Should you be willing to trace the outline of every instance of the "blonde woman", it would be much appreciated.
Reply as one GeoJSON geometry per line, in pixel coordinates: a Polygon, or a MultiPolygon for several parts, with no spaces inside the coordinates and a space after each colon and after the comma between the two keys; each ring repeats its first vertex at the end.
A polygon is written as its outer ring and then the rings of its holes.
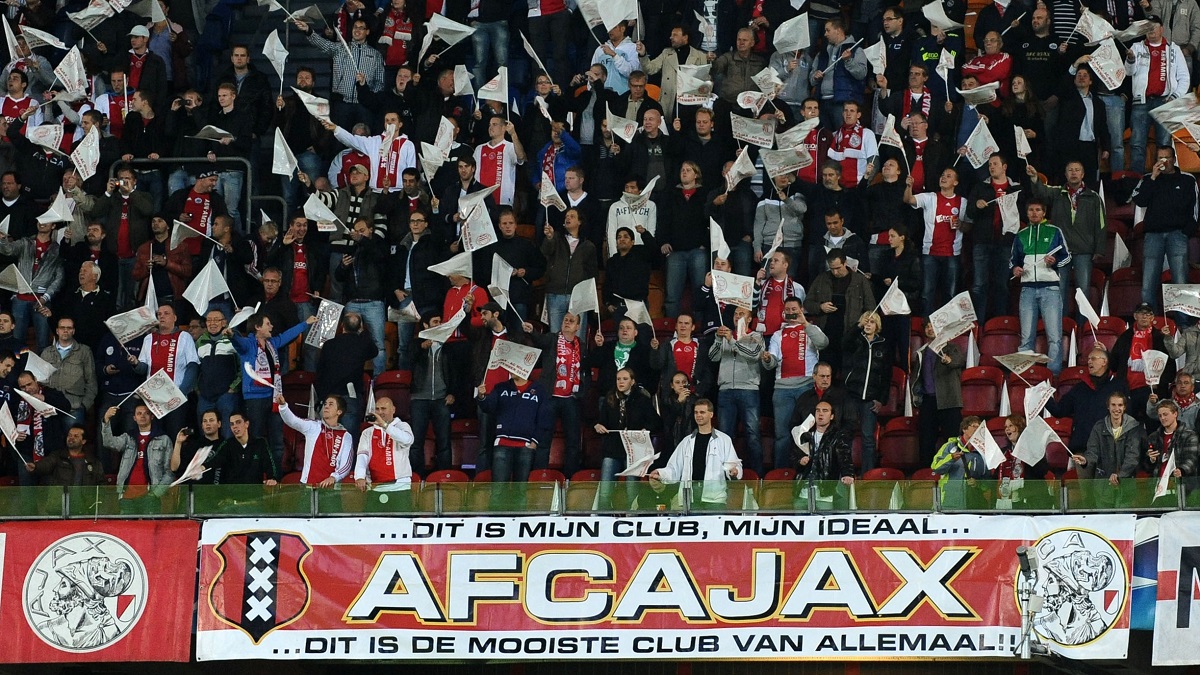
{"type": "Polygon", "coordinates": [[[846,406],[853,412],[857,412],[863,441],[862,468],[864,472],[876,467],[876,444],[877,414],[887,403],[889,398],[893,364],[892,351],[886,340],[881,336],[882,322],[880,315],[872,311],[862,313],[857,323],[857,328],[845,337],[843,345],[843,360],[847,393],[846,406]]]}

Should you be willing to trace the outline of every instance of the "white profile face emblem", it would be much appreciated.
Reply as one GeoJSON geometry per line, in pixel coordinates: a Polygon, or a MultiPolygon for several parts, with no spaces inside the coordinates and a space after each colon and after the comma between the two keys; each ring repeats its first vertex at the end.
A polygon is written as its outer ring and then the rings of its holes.
{"type": "Polygon", "coordinates": [[[102,649],[122,639],[139,620],[145,609],[148,598],[148,579],[144,564],[132,547],[112,535],[96,532],[84,532],[67,536],[50,545],[36,558],[25,579],[22,600],[25,617],[34,633],[49,645],[67,652],[86,653],[102,649]]]}
{"type": "MultiPolygon", "coordinates": [[[[1035,615],[1033,629],[1039,637],[1062,647],[1078,647],[1090,644],[1101,638],[1118,620],[1127,601],[1128,574],[1121,555],[1111,542],[1091,531],[1079,529],[1064,529],[1045,535],[1036,544],[1040,565],[1033,582],[1032,591],[1044,598],[1042,610],[1035,615]]],[[[1017,584],[1027,583],[1018,576],[1017,584]]]]}

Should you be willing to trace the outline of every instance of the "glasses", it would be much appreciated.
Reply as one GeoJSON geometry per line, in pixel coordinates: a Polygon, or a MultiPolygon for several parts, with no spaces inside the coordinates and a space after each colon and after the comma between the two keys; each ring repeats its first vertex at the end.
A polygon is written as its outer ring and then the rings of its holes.
{"type": "Polygon", "coordinates": [[[427,223],[428,221],[424,218],[410,218],[409,221],[411,223],[427,223]]]}
{"type": "Polygon", "coordinates": [[[889,21],[895,21],[899,20],[899,17],[892,17],[884,16],[882,20],[886,22],[889,21]]]}
{"type": "Polygon", "coordinates": [[[277,279],[269,279],[265,278],[261,281],[265,284],[277,284],[281,283],[281,280],[277,279]]]}

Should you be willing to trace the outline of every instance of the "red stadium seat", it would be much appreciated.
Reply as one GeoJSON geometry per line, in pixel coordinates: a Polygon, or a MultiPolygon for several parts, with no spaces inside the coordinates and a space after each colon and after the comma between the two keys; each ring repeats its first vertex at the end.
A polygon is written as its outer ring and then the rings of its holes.
{"type": "Polygon", "coordinates": [[[470,478],[464,472],[457,470],[442,470],[430,473],[426,479],[426,483],[442,483],[446,482],[461,483],[465,483],[470,482],[470,478]]]}
{"type": "Polygon", "coordinates": [[[787,481],[794,480],[797,474],[797,470],[790,468],[776,468],[767,472],[763,479],[766,481],[787,481]]]}
{"type": "Polygon", "coordinates": [[[928,467],[924,467],[916,471],[911,475],[910,480],[915,482],[918,481],[938,481],[941,477],[928,467]]]}
{"type": "Polygon", "coordinates": [[[1115,343],[1116,339],[1128,328],[1124,320],[1116,316],[1105,316],[1100,318],[1100,324],[1096,326],[1094,336],[1090,326],[1086,323],[1077,330],[1079,345],[1078,353],[1080,362],[1084,362],[1088,352],[1097,341],[1110,351],[1115,343]]]}
{"type": "MultiPolygon", "coordinates": [[[[1006,417],[997,417],[986,420],[986,426],[989,432],[1000,447],[1004,447],[1007,442],[1004,432],[1004,427],[1006,423],[1006,417]]],[[[1014,405],[1014,410],[1016,409],[1014,405]]]]}
{"type": "Polygon", "coordinates": [[[549,482],[566,483],[566,477],[559,471],[551,469],[532,470],[528,477],[528,482],[549,482]]]}
{"type": "Polygon", "coordinates": [[[887,467],[883,467],[870,470],[862,474],[862,480],[882,480],[895,481],[904,479],[904,473],[898,469],[887,467]]]}
{"type": "Polygon", "coordinates": [[[491,470],[484,470],[476,474],[472,482],[479,483],[490,483],[492,480],[492,474],[491,470]]]}
{"type": "Polygon", "coordinates": [[[1004,376],[1002,371],[995,367],[982,366],[967,369],[963,372],[961,389],[963,401],[963,416],[976,415],[986,418],[996,417],[999,413],[1000,397],[1000,389],[1004,382],[1004,376]]]}
{"type": "Polygon", "coordinates": [[[1056,386],[1056,398],[1060,398],[1064,396],[1075,386],[1082,383],[1083,379],[1089,375],[1085,366],[1077,366],[1066,368],[1060,373],[1056,386]]]}
{"type": "Polygon", "coordinates": [[[594,469],[585,469],[576,472],[570,477],[571,482],[599,482],[601,477],[601,471],[594,469]]]}
{"type": "Polygon", "coordinates": [[[738,480],[747,481],[756,481],[760,480],[759,474],[752,469],[745,467],[743,467],[740,479],[738,480]]]}
{"type": "Polygon", "coordinates": [[[1070,451],[1066,445],[1069,441],[1073,428],[1072,418],[1046,418],[1046,422],[1058,435],[1062,443],[1051,443],[1046,450],[1046,458],[1048,466],[1053,470],[1060,473],[1066,470],[1067,465],[1070,455],[1070,451]]]}
{"type": "Polygon", "coordinates": [[[1125,317],[1132,316],[1134,308],[1141,303],[1142,270],[1138,268],[1123,268],[1115,271],[1109,281],[1108,295],[1110,312],[1111,316],[1125,317]]]}
{"type": "Polygon", "coordinates": [[[411,392],[411,371],[392,370],[383,372],[374,379],[374,389],[376,400],[385,397],[391,399],[396,409],[396,414],[402,419],[409,419],[411,392]]]}
{"type": "Polygon", "coordinates": [[[919,466],[919,447],[918,430],[916,420],[911,418],[896,418],[887,422],[880,436],[877,448],[880,467],[910,470],[919,466]]]}
{"type": "Polygon", "coordinates": [[[982,336],[979,340],[980,366],[1000,366],[995,359],[996,356],[1010,354],[1018,351],[1020,342],[1020,323],[1017,316],[999,316],[988,320],[982,331],[982,336]]]}
{"type": "Polygon", "coordinates": [[[893,365],[893,369],[888,399],[877,414],[881,422],[904,415],[904,388],[907,384],[907,376],[906,371],[893,365]]]}
{"type": "MultiPolygon", "coordinates": [[[[1069,350],[1069,346],[1072,334],[1072,331],[1076,329],[1076,325],[1074,320],[1068,317],[1064,317],[1062,321],[1062,357],[1065,364],[1069,350]]],[[[1035,340],[1034,351],[1039,353],[1048,355],[1048,340],[1045,330],[1044,321],[1039,320],[1035,340]]]]}

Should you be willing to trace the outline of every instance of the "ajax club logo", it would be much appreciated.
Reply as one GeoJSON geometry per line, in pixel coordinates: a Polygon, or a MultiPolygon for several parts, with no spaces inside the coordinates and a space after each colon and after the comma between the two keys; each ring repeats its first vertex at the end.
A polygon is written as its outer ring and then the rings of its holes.
{"type": "Polygon", "coordinates": [[[213,548],[223,564],[207,593],[213,614],[226,623],[243,631],[258,645],[270,632],[298,620],[307,609],[311,598],[310,585],[302,569],[304,560],[313,550],[301,535],[287,532],[255,531],[228,534],[213,548]]]}
{"type": "MultiPolygon", "coordinates": [[[[1031,593],[1042,598],[1042,609],[1034,614],[1033,629],[1040,638],[1065,648],[1085,646],[1098,640],[1117,622],[1127,601],[1128,575],[1122,556],[1109,540],[1093,532],[1079,529],[1062,529],[1045,535],[1034,545],[1040,565],[1033,577],[1031,593]]],[[[1027,583],[1018,575],[1018,584],[1027,583]]]]}
{"type": "Polygon", "coordinates": [[[96,532],[83,532],[64,537],[48,547],[36,558],[25,579],[22,600],[25,617],[34,633],[47,643],[61,650],[76,653],[92,652],[106,647],[125,637],[141,618],[148,600],[148,580],[145,566],[132,547],[112,535],[96,532]]]}

